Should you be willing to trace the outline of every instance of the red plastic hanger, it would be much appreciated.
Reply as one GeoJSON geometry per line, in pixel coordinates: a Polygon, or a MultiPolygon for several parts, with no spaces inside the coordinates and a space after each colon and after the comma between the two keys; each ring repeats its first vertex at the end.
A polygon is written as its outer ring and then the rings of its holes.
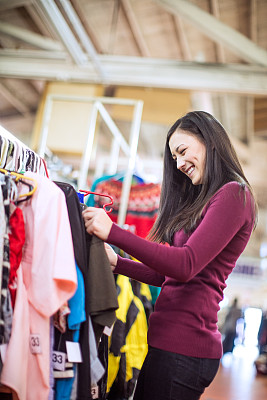
{"type": "Polygon", "coordinates": [[[45,171],[46,177],[49,178],[49,177],[46,161],[45,162],[44,158],[40,157],[41,161],[43,164],[45,171]]]}
{"type": "Polygon", "coordinates": [[[103,205],[103,209],[107,212],[105,213],[109,213],[113,210],[112,209],[111,207],[109,210],[106,210],[106,207],[111,206],[113,203],[113,198],[109,195],[101,193],[91,192],[93,191],[82,190],[78,190],[80,191],[78,192],[85,193],[85,197],[86,196],[90,194],[101,196],[107,197],[112,201],[109,203],[107,203],[103,205]]]}

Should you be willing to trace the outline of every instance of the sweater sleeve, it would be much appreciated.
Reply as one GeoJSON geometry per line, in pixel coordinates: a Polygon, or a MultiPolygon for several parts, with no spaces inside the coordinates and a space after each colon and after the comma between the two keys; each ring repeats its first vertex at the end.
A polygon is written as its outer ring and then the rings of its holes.
{"type": "Polygon", "coordinates": [[[206,208],[206,213],[196,229],[182,247],[167,247],[164,245],[148,241],[120,228],[113,223],[107,242],[117,246],[161,275],[173,278],[180,282],[186,282],[192,279],[196,275],[220,253],[234,237],[241,227],[250,222],[252,229],[251,212],[251,199],[249,191],[246,189],[246,203],[239,184],[234,182],[224,185],[212,198],[206,208]]]}
{"type": "Polygon", "coordinates": [[[161,287],[161,286],[165,279],[165,277],[156,272],[152,269],[142,263],[131,260],[118,256],[118,261],[114,273],[124,275],[128,277],[147,284],[150,285],[161,287]]]}

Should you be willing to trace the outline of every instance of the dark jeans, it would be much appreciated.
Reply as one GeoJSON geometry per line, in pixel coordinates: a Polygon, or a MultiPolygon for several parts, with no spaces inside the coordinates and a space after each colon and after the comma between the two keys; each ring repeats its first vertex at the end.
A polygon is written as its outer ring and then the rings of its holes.
{"type": "Polygon", "coordinates": [[[134,396],[134,400],[198,400],[205,389],[213,380],[218,370],[220,361],[219,359],[211,359],[190,357],[150,347],[139,375],[134,396]]]}

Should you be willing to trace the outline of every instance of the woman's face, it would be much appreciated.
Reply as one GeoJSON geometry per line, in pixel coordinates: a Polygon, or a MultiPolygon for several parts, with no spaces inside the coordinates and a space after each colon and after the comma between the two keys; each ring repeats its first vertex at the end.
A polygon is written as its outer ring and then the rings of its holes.
{"type": "Polygon", "coordinates": [[[203,142],[198,139],[197,136],[193,135],[191,132],[182,130],[178,128],[171,136],[169,142],[169,146],[172,156],[176,163],[178,169],[186,175],[191,179],[193,185],[198,185],[203,183],[204,173],[205,169],[206,153],[206,147],[203,142]]]}

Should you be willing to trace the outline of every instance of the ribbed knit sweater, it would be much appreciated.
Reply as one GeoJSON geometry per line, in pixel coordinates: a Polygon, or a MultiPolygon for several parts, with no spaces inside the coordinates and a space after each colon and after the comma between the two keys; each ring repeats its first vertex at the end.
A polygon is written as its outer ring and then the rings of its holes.
{"type": "Polygon", "coordinates": [[[252,198],[248,189],[243,190],[237,182],[229,182],[216,192],[205,207],[200,220],[195,230],[189,234],[179,231],[174,235],[173,246],[167,246],[140,238],[113,223],[107,242],[117,246],[138,260],[138,262],[119,257],[116,268],[114,272],[154,286],[162,286],[161,291],[155,305],[155,309],[149,319],[148,344],[160,349],[189,356],[205,358],[220,358],[222,354],[221,336],[217,326],[217,315],[226,285],[225,281],[233,269],[237,260],[243,251],[248,241],[252,231],[254,220],[254,207],[252,198]]]}

